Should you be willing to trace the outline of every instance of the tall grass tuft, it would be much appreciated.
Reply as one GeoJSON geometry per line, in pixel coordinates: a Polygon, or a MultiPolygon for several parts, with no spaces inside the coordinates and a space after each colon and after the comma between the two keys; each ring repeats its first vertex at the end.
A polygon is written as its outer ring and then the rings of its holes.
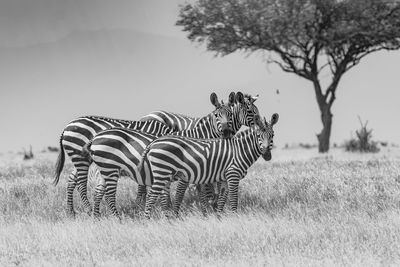
{"type": "Polygon", "coordinates": [[[361,125],[359,130],[356,130],[356,138],[351,138],[350,140],[346,141],[344,145],[346,151],[354,152],[358,151],[359,152],[370,152],[374,153],[379,152],[378,142],[372,140],[372,129],[367,129],[367,127],[368,121],[367,121],[363,124],[360,117],[359,116],[359,121],[361,125]]]}

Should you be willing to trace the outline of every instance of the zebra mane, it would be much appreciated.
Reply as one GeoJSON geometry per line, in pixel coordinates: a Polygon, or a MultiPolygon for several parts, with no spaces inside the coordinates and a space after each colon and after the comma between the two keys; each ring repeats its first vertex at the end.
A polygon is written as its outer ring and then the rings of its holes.
{"type": "MultiPolygon", "coordinates": [[[[189,116],[184,114],[172,112],[167,112],[171,114],[180,116],[185,117],[189,119],[196,120],[201,118],[192,117],[194,116],[189,116]]],[[[162,112],[164,112],[163,110],[162,112]]]]}
{"type": "Polygon", "coordinates": [[[244,96],[245,99],[249,101],[253,98],[252,97],[250,94],[245,93],[244,96]]]}
{"type": "Polygon", "coordinates": [[[249,132],[253,132],[257,130],[258,128],[259,130],[259,127],[255,125],[254,125],[250,127],[249,127],[246,129],[242,131],[237,132],[232,138],[233,139],[238,139],[244,136],[249,132]]]}
{"type": "Polygon", "coordinates": [[[132,123],[135,121],[128,120],[118,119],[106,117],[100,116],[90,115],[88,116],[84,116],[84,118],[97,119],[103,120],[109,122],[115,122],[119,123],[128,124],[132,123]]]}
{"type": "MultiPolygon", "coordinates": [[[[211,114],[217,110],[215,108],[214,110],[203,116],[199,117],[194,117],[179,113],[170,112],[170,114],[186,117],[187,118],[196,121],[195,125],[197,125],[201,122],[204,122],[210,119],[211,119],[211,114]]],[[[174,131],[176,130],[174,127],[174,131]]]]}

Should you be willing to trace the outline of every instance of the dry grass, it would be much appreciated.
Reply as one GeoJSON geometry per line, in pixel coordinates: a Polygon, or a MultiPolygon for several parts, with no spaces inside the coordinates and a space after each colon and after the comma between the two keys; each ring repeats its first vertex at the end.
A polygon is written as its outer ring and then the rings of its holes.
{"type": "MultiPolygon", "coordinates": [[[[212,265],[216,266],[281,265],[291,266],[330,265],[354,265],[373,266],[400,265],[400,161],[399,156],[382,152],[370,156],[338,153],[334,152],[327,156],[312,155],[307,158],[289,159],[279,151],[277,159],[270,163],[258,162],[253,166],[241,184],[240,207],[238,214],[226,214],[219,218],[213,215],[205,219],[197,211],[193,196],[186,199],[183,219],[166,219],[160,215],[149,221],[140,217],[141,209],[133,204],[136,187],[132,181],[125,179],[120,180],[117,203],[119,210],[123,211],[124,217],[121,222],[107,216],[99,221],[94,220],[83,212],[80,201],[76,195],[75,205],[79,213],[76,219],[70,219],[65,213],[65,181],[68,174],[66,170],[58,188],[51,186],[54,159],[39,159],[35,162],[7,164],[0,167],[0,265],[52,266],[56,265],[113,266],[136,265],[165,266],[182,265],[197,266],[212,265]]],[[[107,213],[104,207],[102,213],[107,213]]]]}

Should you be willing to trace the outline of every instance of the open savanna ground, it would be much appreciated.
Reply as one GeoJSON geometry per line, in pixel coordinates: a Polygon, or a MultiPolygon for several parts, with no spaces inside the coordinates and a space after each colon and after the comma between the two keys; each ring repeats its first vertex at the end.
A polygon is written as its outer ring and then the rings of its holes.
{"type": "Polygon", "coordinates": [[[188,192],[181,219],[167,219],[156,213],[150,221],[141,216],[142,210],[134,204],[136,186],[131,180],[124,178],[120,179],[117,199],[118,209],[124,214],[121,221],[107,215],[107,209],[103,207],[101,220],[96,220],[86,215],[76,194],[75,206],[78,213],[75,219],[69,218],[65,212],[65,183],[72,165],[67,165],[57,188],[51,185],[56,154],[38,154],[34,160],[23,162],[18,155],[2,154],[0,164],[0,265],[51,266],[73,266],[170,265],[221,266],[277,265],[296,266],[323,265],[352,265],[375,266],[400,265],[400,148],[391,147],[374,154],[346,153],[336,148],[326,155],[320,155],[313,150],[297,149],[275,150],[271,162],[258,161],[250,170],[240,186],[239,210],[237,214],[224,213],[219,219],[215,214],[205,218],[198,211],[195,194],[188,192]]]}

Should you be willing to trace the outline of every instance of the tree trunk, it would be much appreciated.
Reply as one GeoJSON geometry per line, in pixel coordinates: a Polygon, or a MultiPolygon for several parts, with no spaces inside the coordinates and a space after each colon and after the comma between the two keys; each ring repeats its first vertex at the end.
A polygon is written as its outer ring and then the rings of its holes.
{"type": "Polygon", "coordinates": [[[335,79],[335,83],[331,84],[328,88],[326,94],[322,94],[321,86],[316,74],[313,80],[314,88],[316,95],[317,102],[321,113],[321,119],[323,127],[321,133],[317,134],[317,138],[319,143],[319,152],[324,153],[329,151],[330,143],[330,139],[332,123],[332,118],[333,116],[331,112],[331,107],[335,99],[335,92],[336,88],[339,78],[335,79]]]}
{"type": "Polygon", "coordinates": [[[317,136],[319,143],[319,151],[320,153],[324,153],[329,151],[330,143],[330,139],[332,122],[332,118],[333,116],[331,112],[330,107],[331,106],[327,105],[322,108],[321,109],[321,118],[323,126],[321,133],[317,135],[317,136]]]}

